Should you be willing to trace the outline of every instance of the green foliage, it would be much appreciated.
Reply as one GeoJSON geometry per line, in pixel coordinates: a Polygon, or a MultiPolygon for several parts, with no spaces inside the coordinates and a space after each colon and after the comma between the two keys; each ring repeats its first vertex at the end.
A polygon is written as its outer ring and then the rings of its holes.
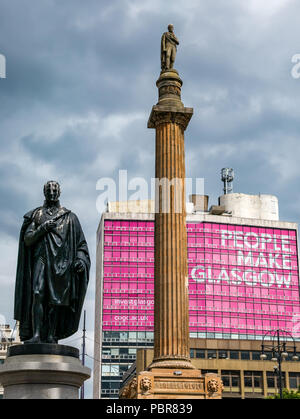
{"type": "MultiPolygon", "coordinates": [[[[283,390],[283,399],[300,399],[300,385],[297,391],[290,390],[284,389],[283,390]]],[[[270,396],[266,398],[268,399],[280,399],[280,394],[278,393],[273,396],[270,396]]]]}

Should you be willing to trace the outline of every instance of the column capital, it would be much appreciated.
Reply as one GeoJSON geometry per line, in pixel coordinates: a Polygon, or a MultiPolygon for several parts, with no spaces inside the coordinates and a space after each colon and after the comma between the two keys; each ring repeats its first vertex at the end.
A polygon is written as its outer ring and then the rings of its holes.
{"type": "Polygon", "coordinates": [[[148,128],[156,128],[159,124],[168,123],[174,123],[180,125],[185,131],[193,114],[193,108],[187,108],[185,107],[179,108],[175,106],[169,106],[155,105],[152,109],[148,122],[148,128]]]}

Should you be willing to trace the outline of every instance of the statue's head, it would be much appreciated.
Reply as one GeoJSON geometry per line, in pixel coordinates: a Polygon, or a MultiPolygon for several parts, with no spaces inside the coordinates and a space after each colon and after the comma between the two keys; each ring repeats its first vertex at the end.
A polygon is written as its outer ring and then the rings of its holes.
{"type": "Polygon", "coordinates": [[[56,202],[59,200],[60,194],[60,186],[58,182],[54,181],[50,180],[52,181],[48,181],[44,186],[44,195],[46,200],[49,201],[56,202]]]}
{"type": "Polygon", "coordinates": [[[169,24],[168,27],[169,32],[173,32],[174,28],[173,24],[169,24]]]}

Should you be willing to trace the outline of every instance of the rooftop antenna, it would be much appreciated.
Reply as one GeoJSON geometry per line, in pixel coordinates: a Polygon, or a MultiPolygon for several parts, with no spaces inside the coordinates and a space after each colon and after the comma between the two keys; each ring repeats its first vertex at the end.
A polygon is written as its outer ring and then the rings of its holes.
{"type": "Polygon", "coordinates": [[[233,187],[232,183],[234,179],[234,170],[231,168],[223,168],[221,171],[221,180],[223,181],[224,185],[224,194],[234,193],[233,192],[233,187]]]}

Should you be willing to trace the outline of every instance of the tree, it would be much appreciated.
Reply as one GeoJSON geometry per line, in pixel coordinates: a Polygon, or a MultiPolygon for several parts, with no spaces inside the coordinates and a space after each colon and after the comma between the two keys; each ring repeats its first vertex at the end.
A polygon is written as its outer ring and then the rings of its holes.
{"type": "MultiPolygon", "coordinates": [[[[299,390],[293,391],[294,390],[283,389],[283,399],[300,399],[300,385],[298,389],[299,390]]],[[[278,393],[272,396],[267,397],[267,399],[280,399],[280,394],[278,393]]]]}

